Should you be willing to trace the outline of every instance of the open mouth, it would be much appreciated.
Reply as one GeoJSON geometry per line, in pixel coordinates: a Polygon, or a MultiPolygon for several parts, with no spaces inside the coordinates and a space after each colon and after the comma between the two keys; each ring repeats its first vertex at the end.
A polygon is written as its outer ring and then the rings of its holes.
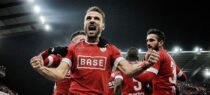
{"type": "Polygon", "coordinates": [[[96,26],[94,25],[89,25],[88,30],[91,31],[95,31],[96,30],[96,26]]]}

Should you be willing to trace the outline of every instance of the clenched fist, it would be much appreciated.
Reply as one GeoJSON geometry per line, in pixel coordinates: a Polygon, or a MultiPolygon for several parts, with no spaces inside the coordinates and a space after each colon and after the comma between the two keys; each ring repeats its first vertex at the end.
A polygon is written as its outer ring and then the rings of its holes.
{"type": "Polygon", "coordinates": [[[150,50],[152,51],[148,51],[145,56],[145,60],[149,62],[146,62],[147,67],[148,66],[151,66],[159,61],[160,57],[158,52],[154,50],[150,50]]]}
{"type": "Polygon", "coordinates": [[[33,68],[34,69],[39,71],[42,70],[42,69],[44,66],[43,58],[40,56],[36,56],[32,58],[31,57],[30,63],[33,68]]]}

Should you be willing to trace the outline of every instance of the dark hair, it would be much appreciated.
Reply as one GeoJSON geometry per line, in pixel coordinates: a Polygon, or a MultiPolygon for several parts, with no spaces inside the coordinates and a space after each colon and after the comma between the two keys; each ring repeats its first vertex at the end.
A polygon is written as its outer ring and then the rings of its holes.
{"type": "Polygon", "coordinates": [[[101,14],[103,19],[103,22],[105,22],[105,12],[104,14],[103,10],[96,6],[93,6],[89,8],[86,12],[86,14],[89,12],[93,11],[97,12],[101,14]]]}
{"type": "Polygon", "coordinates": [[[147,35],[152,34],[156,34],[158,37],[158,41],[162,41],[160,40],[165,41],[165,36],[164,32],[161,31],[157,29],[150,29],[147,31],[147,35]]]}
{"type": "Polygon", "coordinates": [[[75,37],[79,35],[85,35],[86,37],[86,32],[85,34],[84,30],[80,30],[75,32],[71,35],[70,41],[71,40],[75,37]]]}
{"type": "Polygon", "coordinates": [[[126,59],[130,61],[135,61],[139,60],[139,54],[138,56],[139,52],[138,54],[138,49],[134,47],[132,47],[127,50],[127,54],[126,59]]]}

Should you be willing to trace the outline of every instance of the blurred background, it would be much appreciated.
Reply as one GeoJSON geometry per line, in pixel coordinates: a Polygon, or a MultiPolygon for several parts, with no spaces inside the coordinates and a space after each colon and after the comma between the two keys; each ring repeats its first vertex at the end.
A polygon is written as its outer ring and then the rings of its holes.
{"type": "Polygon", "coordinates": [[[3,89],[10,93],[22,95],[50,95],[53,91],[53,87],[54,83],[46,79],[33,70],[29,63],[30,58],[38,54],[42,51],[50,47],[59,46],[64,46],[68,45],[70,36],[73,32],[83,29],[83,22],[86,10],[92,6],[98,6],[106,13],[106,28],[102,36],[110,42],[116,45],[122,52],[124,57],[126,50],[130,47],[138,47],[142,59],[146,50],[146,31],[151,28],[156,28],[162,30],[166,35],[165,47],[169,52],[183,71],[187,74],[188,78],[187,82],[183,83],[179,83],[182,93],[188,93],[187,95],[198,93],[201,95],[209,95],[210,85],[210,41],[208,35],[210,35],[209,27],[209,7],[207,2],[195,2],[190,0],[184,1],[170,1],[148,0],[0,0],[0,77],[0,91],[3,89]]]}

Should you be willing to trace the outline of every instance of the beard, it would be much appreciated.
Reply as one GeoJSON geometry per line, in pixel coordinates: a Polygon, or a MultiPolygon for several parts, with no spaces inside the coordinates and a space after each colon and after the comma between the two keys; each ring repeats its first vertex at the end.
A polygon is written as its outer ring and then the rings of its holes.
{"type": "Polygon", "coordinates": [[[96,38],[100,37],[100,33],[101,34],[99,31],[95,31],[95,33],[91,33],[87,34],[87,37],[90,38],[96,38]]]}
{"type": "Polygon", "coordinates": [[[154,46],[149,45],[147,46],[149,50],[150,49],[157,51],[159,50],[159,48],[158,44],[154,46]]]}

